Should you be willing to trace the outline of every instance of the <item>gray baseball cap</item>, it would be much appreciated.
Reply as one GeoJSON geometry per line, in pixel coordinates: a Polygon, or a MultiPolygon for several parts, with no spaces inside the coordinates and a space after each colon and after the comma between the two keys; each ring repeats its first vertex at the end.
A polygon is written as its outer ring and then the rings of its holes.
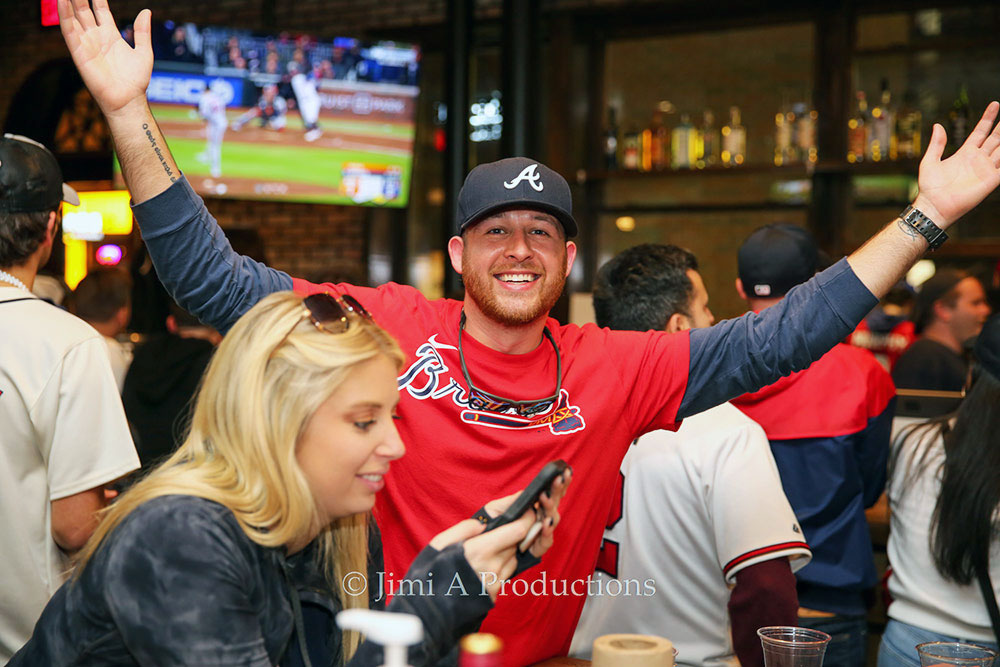
{"type": "Polygon", "coordinates": [[[63,182],[61,170],[54,155],[40,143],[21,135],[4,134],[0,141],[0,211],[12,213],[19,212],[38,212],[55,209],[62,200],[77,206],[80,202],[77,192],[63,182]]]}
{"type": "Polygon", "coordinates": [[[556,217],[562,225],[567,237],[575,237],[578,232],[578,226],[572,214],[572,198],[569,186],[563,177],[537,160],[521,157],[514,157],[480,165],[469,172],[459,193],[458,204],[458,233],[464,231],[467,227],[496,212],[508,209],[525,209],[542,211],[556,217]]]}

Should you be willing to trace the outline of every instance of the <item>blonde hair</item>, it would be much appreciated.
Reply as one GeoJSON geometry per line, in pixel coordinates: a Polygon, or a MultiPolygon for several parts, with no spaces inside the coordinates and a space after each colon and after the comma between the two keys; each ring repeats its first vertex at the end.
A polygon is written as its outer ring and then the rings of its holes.
{"type": "MultiPolygon", "coordinates": [[[[334,335],[316,328],[306,314],[302,297],[287,291],[267,296],[239,319],[220,344],[201,383],[187,438],[175,453],[127,491],[104,514],[92,537],[79,553],[77,576],[108,535],[135,509],[151,499],[170,494],[189,495],[218,502],[231,510],[249,539],[265,547],[301,545],[318,532],[319,557],[324,570],[344,609],[367,607],[367,596],[349,596],[338,583],[350,571],[368,572],[368,513],[339,518],[328,525],[322,519],[307,481],[296,459],[296,445],[314,411],[336,390],[358,364],[384,354],[400,369],[405,359],[397,343],[380,327],[354,316],[346,332],[334,335]]],[[[344,632],[344,659],[351,658],[360,640],[356,632],[344,632]]]]}

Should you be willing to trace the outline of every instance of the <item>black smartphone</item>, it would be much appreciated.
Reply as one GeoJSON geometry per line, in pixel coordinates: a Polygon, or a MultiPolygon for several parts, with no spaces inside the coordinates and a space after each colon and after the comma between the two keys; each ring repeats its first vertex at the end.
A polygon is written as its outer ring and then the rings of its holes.
{"type": "Polygon", "coordinates": [[[542,493],[550,490],[553,483],[569,466],[564,460],[559,459],[546,464],[534,479],[504,512],[496,517],[490,519],[486,524],[485,532],[507,524],[516,520],[535,505],[542,493]]]}

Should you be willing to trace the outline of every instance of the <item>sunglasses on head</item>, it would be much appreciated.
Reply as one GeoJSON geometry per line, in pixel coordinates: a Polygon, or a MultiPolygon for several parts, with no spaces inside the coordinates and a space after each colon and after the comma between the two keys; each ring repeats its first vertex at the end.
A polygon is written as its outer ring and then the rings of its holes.
{"type": "Polygon", "coordinates": [[[336,295],[327,292],[310,295],[303,300],[303,305],[308,312],[310,320],[317,329],[334,334],[338,334],[347,331],[350,325],[350,316],[354,315],[374,324],[374,318],[355,298],[348,294],[336,295]]]}

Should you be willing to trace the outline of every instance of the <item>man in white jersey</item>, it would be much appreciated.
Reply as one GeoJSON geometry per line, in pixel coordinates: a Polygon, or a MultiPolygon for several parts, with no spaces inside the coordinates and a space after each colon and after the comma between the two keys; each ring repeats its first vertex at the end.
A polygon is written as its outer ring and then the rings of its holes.
{"type": "MultiPolygon", "coordinates": [[[[798,607],[793,570],[807,564],[811,555],[784,493],[764,430],[729,403],[725,403],[684,420],[678,432],[661,430],[648,433],[632,444],[622,463],[618,488],[588,597],[574,637],[570,654],[589,658],[594,638],[617,631],[664,635],[675,643],[678,664],[762,666],[763,657],[756,629],[768,625],[795,625],[798,607]]],[[[602,267],[596,281],[594,303],[598,324],[612,329],[677,331],[711,326],[714,321],[695,256],[677,246],[643,245],[625,250],[602,267]]]]}
{"type": "Polygon", "coordinates": [[[288,65],[291,86],[293,90],[305,130],[304,138],[310,142],[314,141],[322,135],[322,131],[318,124],[318,119],[321,106],[316,79],[313,72],[307,76],[302,70],[303,65],[293,60],[288,65]]]}
{"type": "Polygon", "coordinates": [[[205,121],[206,141],[205,160],[209,163],[211,175],[215,178],[221,177],[221,153],[223,140],[228,124],[226,113],[226,102],[222,94],[225,85],[222,81],[214,80],[202,93],[199,99],[198,114],[205,121]]]}
{"type": "Polygon", "coordinates": [[[41,145],[23,137],[4,135],[0,140],[0,426],[0,627],[0,663],[5,663],[27,640],[48,599],[62,583],[69,566],[68,555],[83,546],[96,524],[96,511],[107,505],[103,486],[139,467],[102,336],[88,324],[30,293],[38,268],[48,260],[59,226],[61,201],[80,204],[76,193],[64,184],[55,157],[41,145]]]}

